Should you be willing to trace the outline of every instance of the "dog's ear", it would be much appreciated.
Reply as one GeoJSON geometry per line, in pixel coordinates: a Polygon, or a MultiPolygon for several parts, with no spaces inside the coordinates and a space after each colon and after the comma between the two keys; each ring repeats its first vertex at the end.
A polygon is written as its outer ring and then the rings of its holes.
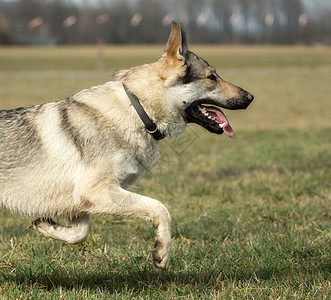
{"type": "Polygon", "coordinates": [[[186,57],[188,53],[188,48],[187,46],[186,35],[181,22],[179,25],[175,22],[172,22],[172,28],[163,56],[167,58],[167,60],[177,60],[182,61],[184,62],[186,57]]]}
{"type": "Polygon", "coordinates": [[[188,53],[188,49],[187,42],[186,33],[183,26],[182,22],[180,22],[181,37],[182,43],[182,54],[184,58],[187,58],[188,53]]]}

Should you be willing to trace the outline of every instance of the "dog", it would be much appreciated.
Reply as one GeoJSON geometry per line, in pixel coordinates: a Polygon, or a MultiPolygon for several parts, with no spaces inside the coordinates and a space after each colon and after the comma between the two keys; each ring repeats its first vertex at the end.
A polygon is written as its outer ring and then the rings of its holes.
{"type": "Polygon", "coordinates": [[[23,108],[0,111],[0,207],[13,212],[35,218],[30,227],[46,236],[73,244],[81,243],[88,238],[90,215],[134,216],[151,222],[156,231],[156,239],[152,255],[152,260],[157,268],[166,269],[169,264],[171,248],[171,217],[166,207],[160,201],[128,191],[127,187],[135,183],[156,161],[159,155],[159,140],[166,137],[172,139],[183,133],[188,123],[196,123],[213,133],[233,137],[234,133],[225,115],[220,108],[233,110],[247,108],[254,98],[249,92],[223,80],[209,64],[188,49],[185,33],[181,23],[173,22],[171,32],[164,51],[160,59],[156,62],[117,72],[113,81],[81,91],[64,100],[23,108]],[[66,226],[56,223],[53,219],[69,222],[66,226]]]}

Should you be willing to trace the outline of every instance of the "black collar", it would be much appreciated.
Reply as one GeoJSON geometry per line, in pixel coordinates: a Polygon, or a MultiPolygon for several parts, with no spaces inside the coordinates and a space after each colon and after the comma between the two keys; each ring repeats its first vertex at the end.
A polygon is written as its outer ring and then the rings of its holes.
{"type": "Polygon", "coordinates": [[[125,91],[132,104],[145,126],[146,131],[153,136],[156,140],[160,140],[166,137],[164,133],[160,131],[157,128],[156,124],[151,120],[142,106],[139,100],[136,95],[133,94],[127,87],[124,83],[122,83],[125,91]]]}

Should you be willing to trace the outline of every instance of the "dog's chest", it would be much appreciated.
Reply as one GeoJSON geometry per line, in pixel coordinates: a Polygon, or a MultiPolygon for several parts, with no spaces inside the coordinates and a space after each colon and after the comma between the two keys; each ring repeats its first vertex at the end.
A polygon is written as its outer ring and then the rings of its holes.
{"type": "Polygon", "coordinates": [[[146,173],[150,171],[150,169],[155,163],[159,156],[159,151],[158,147],[154,147],[156,148],[151,148],[146,151],[133,155],[128,155],[128,152],[126,155],[122,155],[117,165],[116,176],[121,186],[121,187],[125,188],[132,185],[141,177],[146,173]]]}

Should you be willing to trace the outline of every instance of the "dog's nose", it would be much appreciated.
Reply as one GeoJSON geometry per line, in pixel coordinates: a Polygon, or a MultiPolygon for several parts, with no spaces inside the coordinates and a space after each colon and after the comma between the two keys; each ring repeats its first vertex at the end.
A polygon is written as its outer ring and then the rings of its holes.
{"type": "Polygon", "coordinates": [[[253,95],[248,92],[247,93],[247,98],[251,103],[253,101],[254,97],[254,95],[253,95]]]}

